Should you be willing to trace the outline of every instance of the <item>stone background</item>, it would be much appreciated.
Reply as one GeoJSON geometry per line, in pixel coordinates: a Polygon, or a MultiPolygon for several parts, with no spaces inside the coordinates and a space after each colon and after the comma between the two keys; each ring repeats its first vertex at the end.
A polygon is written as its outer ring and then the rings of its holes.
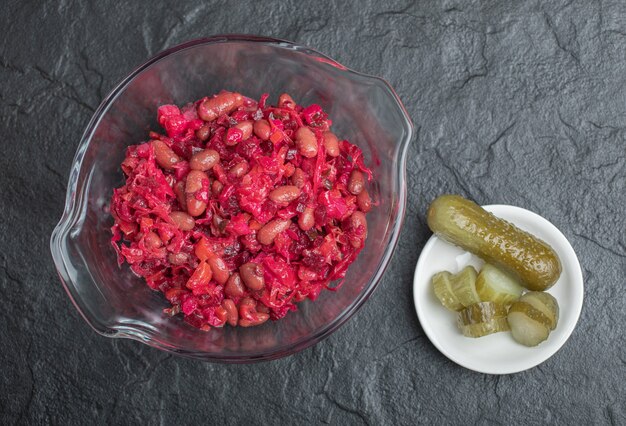
{"type": "Polygon", "coordinates": [[[193,424],[301,424],[306,422],[340,424],[493,423],[626,424],[625,274],[626,258],[626,3],[618,0],[528,1],[364,1],[356,2],[168,1],[4,1],[0,14],[0,131],[2,135],[0,213],[0,424],[193,424]],[[273,36],[312,46],[351,68],[386,78],[396,89],[416,124],[416,135],[409,152],[409,207],[399,246],[378,291],[350,322],[322,343],[290,358],[254,365],[215,365],[174,357],[136,342],[101,338],[80,318],[59,283],[48,249],[49,236],[62,212],[70,164],[82,132],[102,97],[133,68],[155,53],[184,41],[213,34],[237,32],[273,36]],[[428,202],[442,192],[460,193],[482,203],[508,203],[540,212],[564,232],[578,254],[585,277],[585,303],[578,326],[564,348],[541,366],[520,374],[498,377],[477,374],[455,365],[437,351],[424,335],[414,312],[411,294],[412,276],[419,252],[430,235],[423,218],[428,202]]]}

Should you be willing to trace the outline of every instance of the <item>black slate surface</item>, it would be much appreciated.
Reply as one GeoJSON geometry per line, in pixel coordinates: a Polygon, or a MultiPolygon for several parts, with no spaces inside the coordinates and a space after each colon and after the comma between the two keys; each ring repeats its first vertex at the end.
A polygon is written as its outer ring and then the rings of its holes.
{"type": "Polygon", "coordinates": [[[508,1],[340,2],[164,2],[10,1],[0,9],[0,130],[2,135],[0,215],[0,366],[0,424],[100,424],[255,423],[408,424],[425,423],[626,424],[625,278],[626,256],[626,4],[621,1],[508,1]],[[162,49],[195,37],[235,32],[276,36],[317,48],[353,69],[385,77],[398,91],[416,125],[417,134],[409,152],[410,202],[399,247],[378,290],[352,320],[323,343],[289,358],[255,365],[215,365],[171,356],[136,342],[101,338],[84,323],[59,284],[48,250],[48,237],[62,211],[69,169],[80,135],[103,96],[134,67],[162,49]],[[541,366],[520,374],[498,377],[477,374],[451,363],[432,346],[419,326],[411,300],[412,273],[419,253],[430,234],[423,219],[428,202],[442,192],[461,193],[481,203],[511,203],[543,214],[562,230],[578,253],[585,279],[585,305],[578,325],[566,346],[541,366]]]}

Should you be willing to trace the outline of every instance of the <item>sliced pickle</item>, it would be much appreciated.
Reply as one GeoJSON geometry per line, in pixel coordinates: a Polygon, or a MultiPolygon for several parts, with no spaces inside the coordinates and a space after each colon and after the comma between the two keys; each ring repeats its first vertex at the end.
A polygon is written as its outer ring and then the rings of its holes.
{"type": "Polygon", "coordinates": [[[453,274],[447,271],[440,272],[434,275],[432,279],[435,294],[442,304],[450,310],[457,311],[481,301],[476,290],[475,285],[477,274],[476,270],[471,266],[467,266],[457,274],[453,274]]]}
{"type": "Polygon", "coordinates": [[[555,329],[558,322],[559,314],[559,307],[555,298],[550,294],[543,292],[529,292],[520,297],[520,302],[524,302],[527,303],[537,310],[544,314],[549,321],[550,322],[548,326],[551,330],[555,329]]]}
{"type": "Polygon", "coordinates": [[[480,337],[497,332],[510,330],[507,320],[507,311],[506,306],[492,302],[481,302],[472,305],[459,312],[457,318],[457,324],[464,336],[471,337],[480,337]]]}
{"type": "Polygon", "coordinates": [[[476,282],[476,289],[479,296],[483,301],[491,301],[507,305],[509,305],[519,299],[524,289],[516,278],[510,274],[490,264],[485,264],[478,275],[476,282]]]}
{"type": "Polygon", "coordinates": [[[506,331],[510,330],[508,322],[506,318],[497,318],[485,323],[465,325],[461,325],[460,328],[461,331],[464,336],[469,337],[476,338],[481,337],[498,332],[506,331]]]}
{"type": "Polygon", "coordinates": [[[475,286],[477,275],[477,273],[473,266],[467,266],[457,274],[451,277],[452,291],[459,301],[464,307],[468,307],[481,301],[475,286]]]}
{"type": "Polygon", "coordinates": [[[553,321],[541,311],[537,309],[530,304],[524,301],[519,300],[510,306],[509,313],[514,312],[522,313],[532,320],[536,321],[540,323],[549,329],[552,327],[553,321]]]}
{"type": "Polygon", "coordinates": [[[520,344],[531,347],[536,346],[547,339],[551,330],[542,323],[532,319],[523,312],[514,311],[508,313],[508,323],[510,327],[513,338],[520,344]]]}
{"type": "Polygon", "coordinates": [[[453,292],[452,287],[451,278],[453,275],[447,271],[436,273],[432,278],[433,287],[436,296],[443,305],[449,310],[456,311],[463,309],[463,306],[453,292]]]}
{"type": "Polygon", "coordinates": [[[458,319],[459,324],[467,325],[481,323],[497,318],[505,318],[507,315],[507,311],[506,306],[493,302],[479,302],[468,307],[459,312],[458,319]]]}

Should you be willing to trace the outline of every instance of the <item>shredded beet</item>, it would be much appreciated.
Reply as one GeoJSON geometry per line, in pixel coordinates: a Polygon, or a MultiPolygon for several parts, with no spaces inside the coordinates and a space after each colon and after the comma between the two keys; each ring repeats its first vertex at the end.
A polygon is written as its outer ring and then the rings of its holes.
{"type": "Polygon", "coordinates": [[[256,326],[269,319],[278,320],[296,308],[297,303],[307,298],[315,300],[323,289],[338,290],[348,268],[362,249],[368,232],[365,214],[373,205],[364,184],[373,174],[364,164],[361,149],[345,140],[340,140],[330,131],[331,121],[319,105],[298,106],[288,94],[281,95],[277,106],[267,105],[267,93],[258,102],[234,92],[222,92],[181,108],[170,104],[158,108],[157,118],[165,133],[150,132],[150,141],[129,147],[121,167],[126,178],[126,184],[114,190],[110,207],[114,220],[111,242],[117,253],[119,264],[128,263],[134,273],[144,278],[150,288],[162,292],[171,305],[165,312],[170,315],[182,314],[187,323],[204,330],[225,325],[256,326]],[[334,280],[341,280],[337,286],[329,287],[334,280]]]}

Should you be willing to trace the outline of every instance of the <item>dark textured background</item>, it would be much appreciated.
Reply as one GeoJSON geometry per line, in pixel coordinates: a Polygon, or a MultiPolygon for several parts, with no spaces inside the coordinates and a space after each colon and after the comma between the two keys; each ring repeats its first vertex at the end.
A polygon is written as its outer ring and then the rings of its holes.
{"type": "Polygon", "coordinates": [[[0,423],[102,424],[107,423],[306,423],[497,423],[626,424],[625,278],[626,264],[626,4],[621,1],[426,1],[417,3],[372,1],[331,3],[293,1],[274,3],[257,1],[189,2],[4,1],[1,9],[0,130],[2,134],[0,216],[0,423]],[[151,55],[188,39],[230,31],[275,36],[312,46],[354,69],[386,78],[398,91],[416,125],[417,134],[409,151],[409,207],[399,247],[377,292],[349,323],[319,345],[284,360],[245,366],[214,365],[170,356],[136,342],[101,338],[87,326],[74,309],[57,279],[48,250],[49,235],[62,211],[69,168],[81,133],[101,99],[121,78],[151,55]],[[481,203],[508,203],[537,211],[557,225],[570,240],[581,261],[586,286],[583,313],[571,339],[552,359],[527,372],[501,378],[473,373],[450,362],[432,346],[419,326],[411,300],[412,275],[419,252],[429,236],[424,220],[426,205],[443,191],[461,193],[481,203]]]}

